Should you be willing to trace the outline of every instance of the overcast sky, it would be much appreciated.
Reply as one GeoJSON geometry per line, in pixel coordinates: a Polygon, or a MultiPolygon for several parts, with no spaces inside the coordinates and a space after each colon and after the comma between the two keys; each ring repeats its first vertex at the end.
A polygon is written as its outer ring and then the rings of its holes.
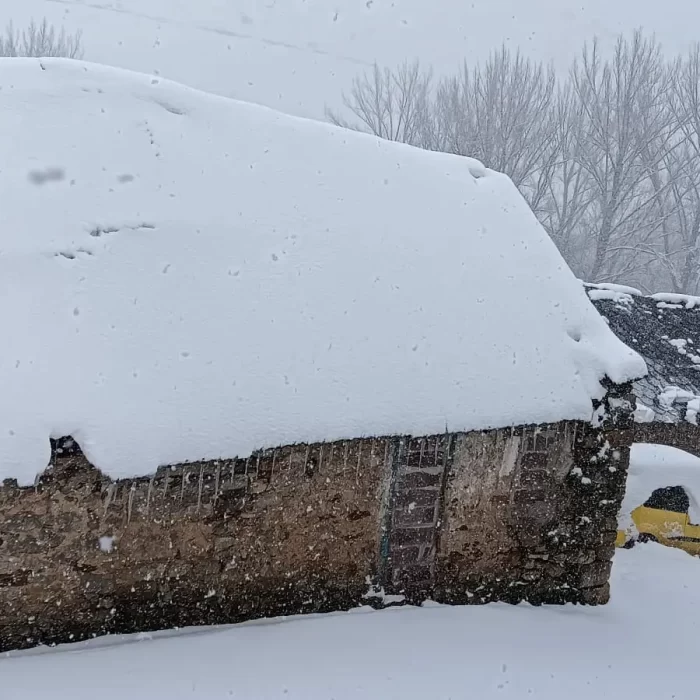
{"type": "Polygon", "coordinates": [[[155,72],[202,89],[265,104],[300,115],[322,117],[325,104],[336,105],[341,91],[357,72],[373,62],[392,65],[404,59],[419,58],[440,72],[450,70],[464,59],[481,59],[504,41],[565,70],[584,40],[596,35],[609,44],[618,32],[641,26],[654,33],[670,51],[684,50],[692,40],[700,39],[700,2],[689,0],[388,0],[88,0],[2,0],[3,15],[20,25],[32,17],[46,16],[70,29],[83,29],[86,59],[147,72],[155,72]]]}

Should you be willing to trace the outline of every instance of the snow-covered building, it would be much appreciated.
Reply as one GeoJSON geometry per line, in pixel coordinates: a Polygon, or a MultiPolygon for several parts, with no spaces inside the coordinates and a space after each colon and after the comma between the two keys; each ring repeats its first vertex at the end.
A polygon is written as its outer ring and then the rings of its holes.
{"type": "Polygon", "coordinates": [[[697,423],[700,410],[700,297],[671,293],[659,293],[648,296],[633,288],[604,284],[600,285],[586,285],[589,296],[612,330],[626,345],[636,350],[645,360],[648,370],[646,375],[634,382],[633,389],[636,398],[635,425],[635,442],[656,443],[682,449],[700,457],[700,428],[697,423]]]}
{"type": "Polygon", "coordinates": [[[685,422],[696,425],[696,415],[700,408],[700,298],[681,294],[660,293],[648,296],[633,288],[609,284],[596,285],[586,284],[588,294],[615,334],[628,346],[635,349],[645,360],[649,372],[633,384],[637,402],[636,420],[642,424],[656,421],[673,424],[685,422]]]}
{"type": "Polygon", "coordinates": [[[101,633],[341,608],[391,597],[453,601],[604,602],[630,441],[626,399],[631,382],[645,373],[644,361],[613,335],[511,182],[470,159],[429,152],[205,94],[149,77],[74,61],[0,60],[0,164],[0,313],[4,329],[0,361],[0,520],[0,593],[5,645],[24,645],[101,633]]]}

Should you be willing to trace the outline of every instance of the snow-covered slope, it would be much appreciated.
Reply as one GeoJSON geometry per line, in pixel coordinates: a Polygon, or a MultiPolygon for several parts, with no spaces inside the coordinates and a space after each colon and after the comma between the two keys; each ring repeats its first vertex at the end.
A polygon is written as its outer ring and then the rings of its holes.
{"type": "Polygon", "coordinates": [[[614,337],[510,181],[469,159],[427,152],[202,93],[140,75],[73,61],[0,60],[2,95],[0,157],[0,312],[4,333],[0,364],[0,476],[18,476],[25,484],[47,465],[49,436],[73,434],[93,463],[114,476],[148,473],[163,463],[246,454],[260,446],[374,434],[419,434],[591,417],[591,397],[601,395],[600,377],[624,380],[645,372],[644,363],[614,337]]]}
{"type": "Polygon", "coordinates": [[[82,29],[87,60],[160,75],[204,90],[259,103],[302,116],[323,117],[324,105],[339,106],[341,92],[349,86],[353,77],[375,61],[389,66],[417,57],[440,73],[451,71],[464,60],[479,61],[503,42],[523,49],[528,55],[550,61],[564,71],[584,41],[597,34],[608,48],[617,33],[644,26],[672,50],[681,50],[698,36],[696,28],[700,22],[700,4],[682,0],[586,0],[384,0],[116,0],[3,0],[0,23],[13,18],[18,26],[43,15],[72,31],[82,29]]]}
{"type": "Polygon", "coordinates": [[[698,697],[697,642],[700,632],[700,561],[680,551],[649,544],[616,552],[612,578],[612,603],[602,608],[503,606],[401,608],[377,612],[362,610],[317,617],[293,618],[224,628],[96,640],[88,643],[0,656],[0,695],[3,700],[245,700],[536,700],[693,700],[698,697]]]}

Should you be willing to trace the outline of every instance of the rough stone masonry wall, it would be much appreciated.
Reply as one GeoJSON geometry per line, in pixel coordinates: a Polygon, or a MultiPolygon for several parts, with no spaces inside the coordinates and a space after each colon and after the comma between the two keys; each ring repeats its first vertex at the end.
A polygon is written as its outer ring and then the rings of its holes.
{"type": "Polygon", "coordinates": [[[685,422],[675,423],[654,422],[638,423],[634,425],[635,442],[642,443],[651,443],[670,446],[700,457],[700,426],[685,422]]]}
{"type": "Polygon", "coordinates": [[[78,450],[55,455],[52,466],[28,489],[7,480],[0,489],[0,650],[86,638],[92,635],[237,621],[264,616],[345,609],[361,604],[382,605],[381,588],[415,603],[427,598],[454,603],[528,600],[534,603],[605,602],[616,528],[615,518],[624,490],[630,433],[618,420],[604,432],[576,423],[419,438],[397,437],[289,447],[257,453],[250,458],[165,467],[149,478],[112,481],[93,468],[78,450]]]}
{"type": "Polygon", "coordinates": [[[112,481],[93,468],[80,453],[55,456],[54,463],[30,489],[7,483],[0,490],[0,650],[84,638],[92,635],[249,619],[263,616],[340,609],[356,605],[368,588],[366,580],[374,571],[379,535],[386,440],[359,441],[294,447],[259,453],[251,458],[161,468],[152,478],[112,481]]]}
{"type": "Polygon", "coordinates": [[[609,597],[609,578],[617,525],[617,514],[624,491],[629,455],[628,435],[621,433],[600,438],[580,424],[570,423],[540,428],[490,432],[481,439],[473,434],[459,436],[445,498],[445,522],[441,537],[437,583],[440,601],[462,603],[466,597],[473,602],[505,601],[515,603],[525,599],[534,604],[575,602],[592,604],[605,603],[609,597]]]}

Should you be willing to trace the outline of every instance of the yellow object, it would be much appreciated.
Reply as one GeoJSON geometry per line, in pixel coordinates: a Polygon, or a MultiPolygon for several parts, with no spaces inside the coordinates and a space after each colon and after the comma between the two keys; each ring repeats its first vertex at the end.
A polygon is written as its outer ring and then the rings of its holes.
{"type": "Polygon", "coordinates": [[[669,487],[654,491],[650,499],[643,505],[636,508],[631,514],[632,520],[639,534],[635,536],[625,531],[618,531],[616,541],[618,547],[628,546],[635,541],[656,541],[663,545],[680,548],[692,555],[700,555],[700,525],[692,523],[688,514],[689,500],[683,487],[669,487]]]}

